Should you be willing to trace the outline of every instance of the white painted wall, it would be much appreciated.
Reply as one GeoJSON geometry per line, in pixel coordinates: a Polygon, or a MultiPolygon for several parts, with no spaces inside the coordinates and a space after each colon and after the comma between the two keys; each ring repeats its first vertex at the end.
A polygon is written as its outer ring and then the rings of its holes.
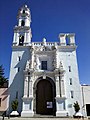
{"type": "Polygon", "coordinates": [[[18,98],[19,102],[18,111],[21,112],[22,110],[22,101],[23,93],[24,89],[23,91],[24,87],[23,89],[24,84],[23,86],[24,80],[24,70],[26,65],[26,61],[30,59],[30,55],[29,48],[27,47],[21,48],[23,47],[16,47],[15,49],[15,46],[12,50],[11,65],[10,71],[9,86],[9,91],[10,97],[9,101],[10,99],[9,103],[10,107],[10,112],[11,110],[11,103],[14,99],[15,101],[16,95],[17,90],[18,92],[18,98]],[[18,58],[20,55],[21,59],[19,62],[18,58]],[[18,67],[20,67],[20,71],[18,73],[18,67]]]}
{"type": "Polygon", "coordinates": [[[76,52],[74,49],[70,49],[66,50],[65,49],[63,50],[62,51],[58,53],[58,66],[59,64],[59,63],[61,60],[64,67],[65,73],[64,79],[65,87],[65,94],[66,98],[65,103],[66,109],[69,113],[69,115],[73,116],[74,114],[74,110],[73,106],[74,102],[78,101],[81,107],[81,92],[79,80],[78,69],[77,63],[76,52]],[[74,93],[74,98],[70,98],[70,91],[73,91],[74,93]],[[68,66],[71,66],[71,72],[69,72],[69,70],[68,66]],[[70,78],[72,78],[72,85],[70,85],[70,78]]]}
{"type": "Polygon", "coordinates": [[[82,106],[84,106],[82,109],[82,111],[85,117],[86,116],[87,116],[86,104],[90,104],[90,85],[81,85],[81,89],[82,101],[82,106]]]}

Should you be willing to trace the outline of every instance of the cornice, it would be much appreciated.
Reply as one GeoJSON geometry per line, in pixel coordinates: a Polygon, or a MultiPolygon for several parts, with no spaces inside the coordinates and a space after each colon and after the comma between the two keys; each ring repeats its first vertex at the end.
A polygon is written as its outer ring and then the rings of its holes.
{"type": "Polygon", "coordinates": [[[78,47],[75,45],[69,45],[63,46],[59,45],[58,48],[61,49],[76,49],[78,47]]]}
{"type": "Polygon", "coordinates": [[[31,48],[30,44],[29,46],[12,46],[12,50],[14,48],[31,48]]]}
{"type": "Polygon", "coordinates": [[[20,30],[18,31],[23,30],[30,30],[30,27],[28,26],[15,26],[14,29],[14,31],[20,30]]]}

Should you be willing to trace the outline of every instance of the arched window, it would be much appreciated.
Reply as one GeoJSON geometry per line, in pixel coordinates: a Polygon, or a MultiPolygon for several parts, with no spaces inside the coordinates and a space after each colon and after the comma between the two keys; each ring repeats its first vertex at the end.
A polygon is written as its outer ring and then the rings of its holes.
{"type": "Polygon", "coordinates": [[[19,38],[19,45],[22,46],[23,46],[24,40],[24,36],[20,35],[19,38]]]}
{"type": "Polygon", "coordinates": [[[21,22],[21,26],[24,26],[25,25],[25,21],[23,19],[21,22]]]}
{"type": "Polygon", "coordinates": [[[25,12],[25,10],[23,10],[23,15],[25,12]]]}
{"type": "Polygon", "coordinates": [[[70,45],[69,40],[70,39],[68,35],[66,35],[66,45],[70,45]]]}

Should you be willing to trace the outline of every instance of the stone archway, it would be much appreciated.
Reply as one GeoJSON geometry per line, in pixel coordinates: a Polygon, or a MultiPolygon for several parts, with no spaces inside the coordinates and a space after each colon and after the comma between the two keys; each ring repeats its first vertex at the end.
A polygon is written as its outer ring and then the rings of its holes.
{"type": "Polygon", "coordinates": [[[47,79],[43,79],[42,77],[38,79],[35,87],[36,87],[34,92],[35,96],[34,94],[35,98],[35,106],[33,107],[36,107],[35,112],[36,114],[47,115],[55,115],[56,111],[56,104],[55,99],[56,93],[55,89],[56,91],[55,86],[55,84],[51,78],[47,77],[45,78],[47,79]]]}

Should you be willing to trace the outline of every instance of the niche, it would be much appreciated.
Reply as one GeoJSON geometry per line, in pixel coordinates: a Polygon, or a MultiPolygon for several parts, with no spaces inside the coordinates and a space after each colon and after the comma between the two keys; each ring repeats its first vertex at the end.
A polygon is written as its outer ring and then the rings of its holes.
{"type": "Polygon", "coordinates": [[[23,10],[23,14],[25,14],[25,10],[23,10]]]}
{"type": "Polygon", "coordinates": [[[21,22],[21,26],[24,26],[25,25],[25,21],[23,19],[21,22]]]}
{"type": "Polygon", "coordinates": [[[24,36],[20,35],[19,38],[19,45],[22,46],[23,46],[24,40],[24,36]]]}
{"type": "Polygon", "coordinates": [[[70,39],[68,35],[66,35],[66,36],[66,45],[70,45],[70,41],[69,43],[70,39]]]}

